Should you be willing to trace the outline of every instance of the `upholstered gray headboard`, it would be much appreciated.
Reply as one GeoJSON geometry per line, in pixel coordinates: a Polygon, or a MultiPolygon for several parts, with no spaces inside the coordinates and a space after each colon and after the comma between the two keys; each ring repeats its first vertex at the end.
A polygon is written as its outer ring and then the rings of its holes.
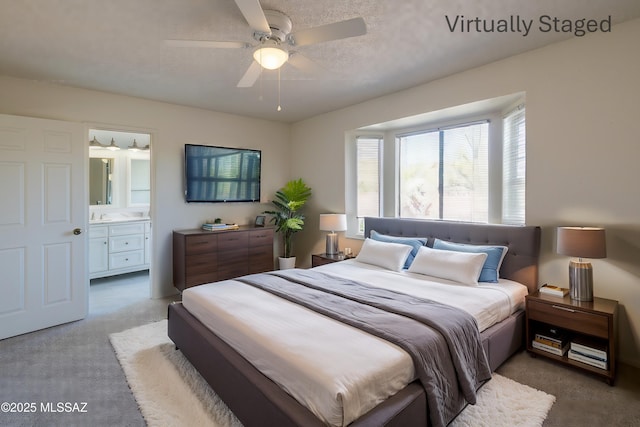
{"type": "Polygon", "coordinates": [[[427,246],[432,246],[435,238],[459,243],[507,246],[508,250],[500,270],[500,277],[510,279],[526,285],[531,293],[538,289],[538,264],[541,229],[536,226],[516,226],[443,221],[390,218],[367,218],[365,220],[365,236],[370,236],[370,231],[374,230],[380,233],[394,236],[417,237],[428,238],[427,246]]]}

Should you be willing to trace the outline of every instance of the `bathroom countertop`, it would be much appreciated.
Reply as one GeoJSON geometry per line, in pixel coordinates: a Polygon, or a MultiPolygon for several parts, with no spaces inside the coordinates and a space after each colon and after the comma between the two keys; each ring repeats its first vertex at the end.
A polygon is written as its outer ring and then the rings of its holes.
{"type": "Polygon", "coordinates": [[[127,216],[119,216],[117,217],[112,217],[97,219],[90,220],[88,224],[92,225],[115,224],[119,223],[130,222],[145,221],[149,221],[151,217],[127,216]]]}

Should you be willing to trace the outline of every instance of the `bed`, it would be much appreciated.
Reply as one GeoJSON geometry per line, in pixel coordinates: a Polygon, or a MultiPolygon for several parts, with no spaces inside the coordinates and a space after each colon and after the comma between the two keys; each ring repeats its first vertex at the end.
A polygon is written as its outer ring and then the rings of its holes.
{"type": "MultiPolygon", "coordinates": [[[[293,397],[241,355],[246,349],[236,350],[237,342],[230,345],[201,322],[202,316],[195,307],[192,313],[181,304],[174,304],[169,307],[169,336],[219,395],[246,426],[318,426],[327,425],[306,406],[301,404],[293,397]]],[[[473,245],[500,245],[508,248],[500,268],[500,277],[526,286],[525,293],[537,289],[538,257],[540,242],[540,228],[528,226],[509,226],[382,218],[366,218],[365,223],[365,235],[370,236],[372,230],[384,236],[415,237],[423,238],[427,246],[433,246],[435,239],[473,245]]],[[[420,382],[412,380],[390,396],[348,424],[354,426],[429,426],[429,413],[426,393],[420,382]]],[[[524,317],[521,307],[516,307],[504,319],[489,326],[483,326],[480,334],[481,344],[491,370],[495,369],[522,346],[524,317]]],[[[349,275],[349,262],[336,263],[333,272],[330,266],[319,267],[313,270],[326,270],[327,273],[349,275]]],[[[212,286],[222,289],[232,285],[227,282],[220,282],[212,286]]],[[[222,330],[219,335],[226,336],[222,330]]]]}

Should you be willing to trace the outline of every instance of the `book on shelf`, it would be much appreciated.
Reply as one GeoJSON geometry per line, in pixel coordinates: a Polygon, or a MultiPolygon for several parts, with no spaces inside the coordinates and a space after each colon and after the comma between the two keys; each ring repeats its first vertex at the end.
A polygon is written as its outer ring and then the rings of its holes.
{"type": "Polygon", "coordinates": [[[564,354],[568,351],[569,347],[568,343],[563,346],[565,347],[559,348],[555,347],[544,344],[533,339],[532,343],[532,347],[536,349],[551,353],[560,356],[564,356],[564,354]]]}
{"type": "Polygon", "coordinates": [[[606,360],[601,360],[591,357],[587,356],[575,351],[570,349],[567,356],[569,359],[573,360],[593,366],[604,370],[608,369],[608,364],[606,360]]]}
{"type": "Polygon", "coordinates": [[[236,224],[232,224],[212,223],[205,223],[201,226],[203,230],[211,231],[228,230],[234,230],[239,228],[240,227],[236,224]]]}
{"type": "Polygon", "coordinates": [[[571,340],[571,344],[570,348],[575,351],[586,356],[606,361],[608,358],[607,345],[601,342],[596,341],[587,337],[581,336],[576,336],[571,340]]]}
{"type": "Polygon", "coordinates": [[[567,288],[562,288],[554,285],[546,284],[539,289],[539,293],[543,294],[560,297],[563,297],[569,293],[569,289],[567,288]]]}
{"type": "Polygon", "coordinates": [[[542,344],[552,347],[557,348],[562,348],[567,345],[567,341],[561,342],[563,341],[553,340],[539,334],[536,334],[534,338],[535,341],[542,344]]]}
{"type": "Polygon", "coordinates": [[[535,334],[534,338],[539,339],[542,341],[548,341],[556,343],[560,347],[564,346],[568,341],[568,334],[562,329],[545,325],[540,324],[535,330],[535,334]]]}

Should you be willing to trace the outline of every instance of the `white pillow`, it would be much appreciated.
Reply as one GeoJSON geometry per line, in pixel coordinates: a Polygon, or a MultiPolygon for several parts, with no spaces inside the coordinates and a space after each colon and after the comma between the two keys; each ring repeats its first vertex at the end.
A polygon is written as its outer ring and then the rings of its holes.
{"type": "Polygon", "coordinates": [[[467,285],[477,286],[479,277],[487,257],[487,253],[472,253],[435,249],[426,246],[420,248],[413,262],[407,271],[422,274],[450,280],[467,285]]]}
{"type": "Polygon", "coordinates": [[[402,270],[406,260],[412,249],[412,247],[404,244],[383,242],[378,241],[368,238],[366,238],[356,258],[357,261],[374,265],[394,271],[398,271],[402,270]]]}

